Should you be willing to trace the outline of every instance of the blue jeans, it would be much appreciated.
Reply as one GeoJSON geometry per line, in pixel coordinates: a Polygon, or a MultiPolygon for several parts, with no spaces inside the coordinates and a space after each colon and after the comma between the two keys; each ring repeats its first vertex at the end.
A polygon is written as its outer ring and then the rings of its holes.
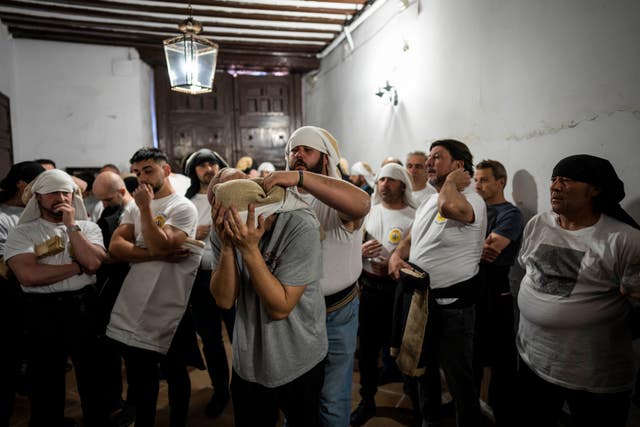
{"type": "Polygon", "coordinates": [[[357,295],[352,301],[340,309],[327,314],[327,332],[329,344],[328,353],[325,364],[325,377],[320,399],[320,425],[326,427],[348,427],[350,422],[352,381],[354,357],[358,324],[359,299],[357,295]]]}

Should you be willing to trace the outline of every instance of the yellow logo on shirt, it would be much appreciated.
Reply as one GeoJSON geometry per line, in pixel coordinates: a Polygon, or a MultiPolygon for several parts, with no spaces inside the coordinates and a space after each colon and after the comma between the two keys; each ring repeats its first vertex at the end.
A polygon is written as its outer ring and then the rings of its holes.
{"type": "Polygon", "coordinates": [[[163,227],[165,223],[165,219],[164,216],[160,215],[157,216],[153,218],[153,222],[159,227],[161,228],[163,227]]]}
{"type": "Polygon", "coordinates": [[[394,245],[399,243],[402,239],[402,230],[401,230],[397,228],[393,228],[389,233],[388,235],[388,239],[390,243],[394,244],[394,245]]]}
{"type": "Polygon", "coordinates": [[[438,213],[435,220],[437,224],[442,224],[446,222],[446,218],[444,217],[438,212],[438,213]]]}

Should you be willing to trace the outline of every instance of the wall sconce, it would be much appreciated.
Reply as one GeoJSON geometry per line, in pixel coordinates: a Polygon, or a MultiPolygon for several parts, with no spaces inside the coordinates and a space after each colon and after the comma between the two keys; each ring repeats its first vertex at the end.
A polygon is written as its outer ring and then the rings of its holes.
{"type": "Polygon", "coordinates": [[[180,23],[178,27],[183,34],[163,41],[170,82],[172,90],[190,94],[199,94],[211,92],[212,88],[218,53],[218,44],[196,35],[202,31],[202,24],[194,19],[191,15],[191,7],[189,3],[189,17],[180,23]]]}
{"type": "Polygon", "coordinates": [[[396,88],[389,83],[387,80],[385,86],[380,87],[374,94],[379,97],[382,101],[387,103],[393,106],[397,106],[398,102],[398,94],[396,88]]]}

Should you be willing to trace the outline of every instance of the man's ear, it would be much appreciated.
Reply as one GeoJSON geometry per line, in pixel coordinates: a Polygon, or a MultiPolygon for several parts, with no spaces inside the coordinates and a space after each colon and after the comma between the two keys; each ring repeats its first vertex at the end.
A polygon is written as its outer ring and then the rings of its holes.
{"type": "Polygon", "coordinates": [[[324,173],[328,175],[328,154],[324,154],[324,152],[322,158],[324,159],[322,160],[323,164],[323,169],[324,173]]]}
{"type": "Polygon", "coordinates": [[[169,163],[164,163],[162,166],[164,174],[165,178],[166,177],[170,176],[172,171],[171,172],[171,167],[169,163]]]}
{"type": "Polygon", "coordinates": [[[506,178],[502,177],[503,178],[498,179],[498,182],[500,182],[502,186],[502,188],[503,190],[506,186],[506,178]]]}

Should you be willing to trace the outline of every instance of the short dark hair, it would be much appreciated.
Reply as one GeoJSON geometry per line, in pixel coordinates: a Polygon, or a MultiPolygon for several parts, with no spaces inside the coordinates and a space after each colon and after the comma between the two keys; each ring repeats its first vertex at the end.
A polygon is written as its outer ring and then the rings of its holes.
{"type": "Polygon", "coordinates": [[[33,161],[42,165],[47,164],[51,164],[55,168],[57,167],[55,162],[53,160],[44,158],[40,158],[33,161]]]}
{"type": "Polygon", "coordinates": [[[156,148],[152,147],[145,147],[136,151],[131,158],[129,162],[131,164],[142,161],[149,160],[153,160],[156,162],[165,161],[163,162],[169,163],[168,156],[162,151],[156,148]]]}
{"type": "Polygon", "coordinates": [[[473,165],[473,157],[467,145],[459,141],[451,139],[445,139],[436,141],[431,144],[430,149],[431,150],[435,147],[440,146],[444,147],[450,154],[453,160],[463,161],[464,169],[472,176],[474,172],[473,165]]]}
{"type": "Polygon", "coordinates": [[[496,180],[504,178],[506,186],[507,178],[507,173],[505,168],[499,161],[487,159],[482,161],[476,165],[476,169],[491,169],[493,175],[496,180]]]}

